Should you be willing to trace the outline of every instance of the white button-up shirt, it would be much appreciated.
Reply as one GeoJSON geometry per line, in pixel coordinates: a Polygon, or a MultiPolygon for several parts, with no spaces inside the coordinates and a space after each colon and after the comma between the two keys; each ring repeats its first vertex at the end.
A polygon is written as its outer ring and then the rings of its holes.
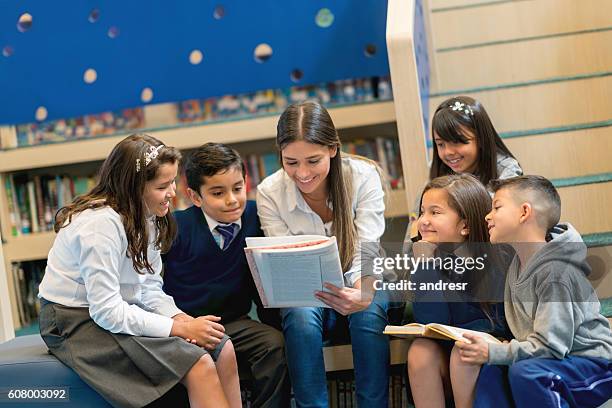
{"type": "MultiPolygon", "coordinates": [[[[284,170],[280,169],[262,181],[257,188],[257,203],[258,213],[263,231],[266,236],[280,236],[312,234],[329,236],[330,235],[319,215],[314,212],[307,204],[294,181],[287,174],[284,170]]],[[[368,162],[354,158],[344,157],[342,166],[350,166],[352,177],[352,204],[350,209],[332,209],[352,212],[358,238],[358,243],[351,267],[344,275],[348,285],[353,286],[356,281],[361,278],[361,251],[363,243],[373,243],[378,244],[385,229],[384,209],[385,211],[384,194],[380,177],[375,167],[368,162]]]]}
{"type": "Polygon", "coordinates": [[[148,259],[154,270],[154,275],[144,271],[141,275],[135,271],[131,258],[127,256],[127,239],[120,215],[108,206],[93,210],[88,209],[74,216],[71,223],[59,231],[49,255],[45,274],[39,288],[39,296],[53,302],[72,307],[88,307],[90,315],[94,322],[109,332],[152,337],[169,337],[173,322],[171,317],[182,312],[176,306],[172,298],[162,291],[162,279],[160,275],[162,267],[160,252],[154,248],[155,228],[152,222],[148,222],[149,230],[149,238],[148,259]]]}

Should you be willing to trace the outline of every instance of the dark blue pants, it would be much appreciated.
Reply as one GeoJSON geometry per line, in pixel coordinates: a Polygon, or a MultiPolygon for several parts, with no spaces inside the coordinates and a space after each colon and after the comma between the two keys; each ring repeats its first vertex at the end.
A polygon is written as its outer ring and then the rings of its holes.
{"type": "Polygon", "coordinates": [[[528,359],[520,361],[510,366],[502,366],[484,365],[481,370],[476,389],[475,408],[493,407],[500,408],[511,408],[515,406],[521,408],[547,408],[574,407],[578,408],[597,407],[612,398],[612,362],[603,359],[578,357],[574,356],[562,360],[550,359],[528,359]]]}

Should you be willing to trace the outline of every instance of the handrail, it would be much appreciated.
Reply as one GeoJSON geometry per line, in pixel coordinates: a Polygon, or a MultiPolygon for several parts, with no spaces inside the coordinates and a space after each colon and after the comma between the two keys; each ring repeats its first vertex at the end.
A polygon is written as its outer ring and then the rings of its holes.
{"type": "Polygon", "coordinates": [[[408,205],[414,202],[428,178],[428,148],[427,144],[428,126],[428,102],[429,88],[435,79],[435,64],[428,27],[427,14],[427,0],[389,0],[388,4],[386,37],[398,132],[408,205]]]}

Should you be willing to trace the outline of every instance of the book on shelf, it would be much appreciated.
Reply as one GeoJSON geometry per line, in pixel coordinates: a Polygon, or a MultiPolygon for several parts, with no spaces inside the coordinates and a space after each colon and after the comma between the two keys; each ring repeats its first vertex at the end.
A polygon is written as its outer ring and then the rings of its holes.
{"type": "Polygon", "coordinates": [[[293,87],[282,89],[269,89],[235,95],[226,95],[199,100],[197,99],[184,101],[177,103],[177,118],[179,122],[208,121],[233,118],[255,116],[270,113],[279,113],[292,103],[301,102],[308,99],[317,100],[328,106],[369,102],[376,100],[391,100],[389,77],[376,77],[339,80],[333,82],[293,87]]]}
{"type": "Polygon", "coordinates": [[[396,326],[390,325],[386,326],[383,333],[389,335],[396,337],[405,338],[423,337],[436,339],[462,341],[469,343],[471,342],[463,336],[464,332],[476,335],[483,338],[486,342],[498,344],[502,342],[488,333],[460,328],[452,326],[435,323],[424,324],[416,323],[411,323],[403,326],[396,326]]]}
{"type": "Polygon", "coordinates": [[[5,188],[7,199],[7,204],[9,215],[9,222],[10,234],[13,236],[19,236],[21,233],[21,224],[19,216],[18,204],[17,199],[13,174],[9,174],[4,177],[5,184],[5,188]]]}
{"type": "Polygon", "coordinates": [[[400,189],[404,188],[403,176],[401,158],[399,144],[398,140],[394,137],[386,137],[380,136],[373,139],[358,139],[344,143],[342,146],[343,151],[347,153],[363,156],[378,162],[381,167],[389,179],[389,182],[392,189],[400,189]]]}
{"type": "Polygon", "coordinates": [[[18,175],[8,174],[5,180],[5,188],[7,196],[11,235],[16,236],[25,234],[49,231],[53,230],[54,216],[58,209],[70,203],[75,197],[86,193],[95,185],[94,177],[83,177],[60,175],[37,175],[30,178],[23,174],[18,175]]]}
{"type": "Polygon", "coordinates": [[[19,320],[19,325],[23,327],[31,324],[37,320],[40,310],[40,303],[38,299],[38,288],[43,277],[46,265],[46,260],[41,261],[19,262],[11,264],[14,283],[17,308],[19,320]]]}
{"type": "Polygon", "coordinates": [[[139,107],[131,109],[125,109],[114,112],[106,112],[67,119],[61,119],[36,123],[22,124],[2,130],[0,137],[0,147],[4,149],[58,142],[68,141],[105,135],[109,135],[124,131],[134,130],[144,127],[144,109],[139,107]]]}
{"type": "Polygon", "coordinates": [[[314,296],[315,291],[328,291],[323,287],[323,283],[328,282],[339,287],[344,287],[344,281],[337,244],[335,237],[329,237],[314,235],[302,235],[282,237],[260,237],[246,238],[247,247],[245,249],[247,259],[255,284],[264,307],[329,307],[314,296]]]}
{"type": "MultiPolygon", "coordinates": [[[[358,139],[344,143],[341,147],[345,153],[358,154],[378,162],[388,177],[392,189],[403,189],[403,177],[399,149],[399,144],[394,137],[384,137],[380,136],[373,139],[358,139]]],[[[246,171],[246,190],[248,199],[255,199],[257,186],[263,179],[279,170],[281,166],[277,152],[268,152],[261,154],[254,153],[243,155],[244,164],[246,171]]],[[[187,196],[185,176],[181,175],[177,183],[176,197],[172,200],[172,207],[176,210],[182,210],[192,205],[191,201],[187,196]]],[[[73,182],[79,184],[78,179],[73,182]]],[[[55,194],[50,194],[52,198],[55,194]]],[[[56,208],[51,205],[51,209],[56,208]]]]}
{"type": "Polygon", "coordinates": [[[195,99],[172,103],[172,109],[167,109],[162,103],[159,110],[156,105],[91,114],[78,117],[0,127],[0,149],[4,149],[75,140],[170,125],[185,122],[199,122],[254,117],[259,115],[282,112],[289,104],[303,101],[307,99],[317,100],[328,106],[363,103],[388,100],[392,100],[391,83],[388,76],[367,78],[345,79],[327,83],[323,83],[279,89],[268,89],[235,95],[225,95],[203,99],[195,99]],[[167,112],[174,112],[169,117],[167,112]]]}

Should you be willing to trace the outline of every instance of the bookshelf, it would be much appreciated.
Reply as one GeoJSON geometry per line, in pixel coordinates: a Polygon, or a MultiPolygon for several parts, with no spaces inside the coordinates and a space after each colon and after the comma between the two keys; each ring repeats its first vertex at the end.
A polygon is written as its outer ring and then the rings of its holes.
{"type": "MultiPolygon", "coordinates": [[[[14,336],[14,324],[12,310],[14,304],[11,300],[11,291],[8,286],[8,280],[5,278],[8,273],[5,269],[5,263],[2,246],[0,244],[0,343],[10,339],[14,336]]],[[[0,231],[0,239],[2,238],[2,234],[0,231]]]]}
{"type": "MultiPolygon", "coordinates": [[[[279,114],[258,117],[201,124],[176,124],[145,130],[150,134],[170,145],[182,150],[196,147],[208,141],[228,144],[252,141],[274,137],[279,114]]],[[[132,132],[115,135],[60,143],[23,147],[0,152],[0,173],[4,173],[35,168],[48,167],[66,164],[103,160],[113,147],[128,134],[132,132]]],[[[338,129],[371,125],[395,121],[395,113],[392,100],[384,102],[375,102],[331,108],[330,113],[338,129]]]]}
{"type": "MultiPolygon", "coordinates": [[[[59,143],[38,145],[0,151],[0,219],[2,227],[5,274],[6,278],[13,322],[19,327],[19,316],[15,286],[11,265],[16,262],[23,262],[46,259],[56,234],[51,231],[11,236],[5,179],[10,173],[44,169],[55,166],[78,165],[103,160],[115,144],[125,137],[128,133],[119,134],[59,143]]],[[[209,123],[177,123],[144,130],[168,144],[183,150],[191,149],[209,141],[246,145],[274,137],[279,114],[269,115],[220,121],[209,123]]],[[[395,122],[395,109],[392,101],[381,101],[334,107],[329,110],[338,130],[342,130],[376,126],[395,122]]],[[[388,190],[386,217],[400,217],[407,214],[406,195],[404,190],[388,190]]],[[[155,113],[159,115],[160,106],[157,105],[155,113]]]]}

